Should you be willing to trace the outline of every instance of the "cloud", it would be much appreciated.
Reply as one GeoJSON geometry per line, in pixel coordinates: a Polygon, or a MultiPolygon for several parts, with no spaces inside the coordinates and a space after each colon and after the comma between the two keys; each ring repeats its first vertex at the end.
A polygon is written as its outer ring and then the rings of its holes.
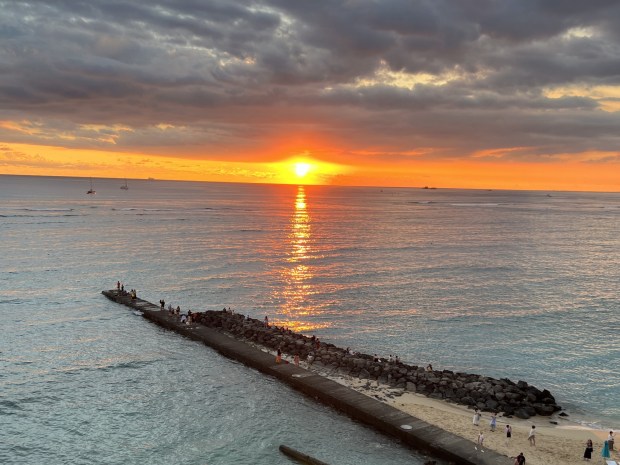
{"type": "Polygon", "coordinates": [[[422,157],[438,158],[475,157],[482,153],[500,153],[503,159],[529,159],[587,151],[614,152],[620,147],[620,113],[612,95],[620,88],[620,37],[616,26],[620,21],[620,3],[609,0],[384,0],[294,2],[287,0],[240,1],[154,0],[146,3],[135,0],[45,1],[0,0],[0,120],[15,122],[0,127],[0,141],[89,148],[219,159],[251,160],[253,147],[267,147],[271,138],[311,133],[334,145],[323,157],[347,157],[346,153],[369,154],[388,163],[424,147],[422,157]],[[606,96],[593,89],[608,88],[606,96]]]}

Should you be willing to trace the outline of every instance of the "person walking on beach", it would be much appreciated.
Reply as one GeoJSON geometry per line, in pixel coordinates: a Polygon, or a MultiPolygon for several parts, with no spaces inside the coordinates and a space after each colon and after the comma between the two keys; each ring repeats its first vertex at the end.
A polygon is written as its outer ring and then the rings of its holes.
{"type": "Polygon", "coordinates": [[[607,441],[609,446],[609,450],[612,451],[614,450],[614,434],[613,430],[611,430],[607,439],[607,441]]]}
{"type": "Polygon", "coordinates": [[[512,432],[512,428],[508,423],[505,427],[506,439],[505,444],[507,447],[511,438],[512,432]]]}
{"type": "Polygon", "coordinates": [[[480,432],[477,439],[477,443],[481,450],[483,448],[484,438],[483,432],[481,430],[480,432]]]}
{"type": "Polygon", "coordinates": [[[497,420],[495,411],[491,415],[490,424],[489,422],[491,432],[495,432],[496,428],[496,420],[497,420]]]}
{"type": "Polygon", "coordinates": [[[530,444],[530,446],[536,446],[536,436],[535,425],[532,425],[528,435],[528,440],[530,444]]]}
{"type": "Polygon", "coordinates": [[[586,447],[583,456],[584,460],[589,461],[592,457],[593,447],[593,443],[591,439],[588,439],[586,443],[586,447]]]}
{"type": "Polygon", "coordinates": [[[481,416],[480,410],[476,408],[474,413],[473,420],[473,425],[478,426],[481,416]]]}

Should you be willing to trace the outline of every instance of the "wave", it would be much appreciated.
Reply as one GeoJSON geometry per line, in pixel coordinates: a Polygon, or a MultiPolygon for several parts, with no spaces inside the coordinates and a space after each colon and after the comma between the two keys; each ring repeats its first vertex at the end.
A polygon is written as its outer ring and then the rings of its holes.
{"type": "Polygon", "coordinates": [[[140,369],[162,360],[134,360],[132,361],[126,361],[115,363],[103,363],[97,364],[96,362],[92,365],[76,365],[62,368],[57,370],[58,372],[70,375],[75,375],[85,371],[101,371],[106,372],[125,369],[140,369]]]}
{"type": "Polygon", "coordinates": [[[38,225],[61,224],[65,224],[68,222],[66,221],[30,221],[26,222],[8,222],[3,224],[10,225],[38,225]]]}
{"type": "Polygon", "coordinates": [[[56,212],[71,211],[75,210],[72,208],[25,208],[21,209],[17,209],[20,210],[38,212],[56,212]]]}
{"type": "Polygon", "coordinates": [[[126,207],[122,208],[112,208],[112,211],[132,212],[136,211],[143,212],[164,212],[179,211],[179,209],[165,208],[150,208],[130,207],[126,207]]]}
{"type": "Polygon", "coordinates": [[[20,406],[18,402],[16,402],[8,400],[0,400],[0,413],[4,415],[18,414],[15,412],[11,411],[15,411],[19,412],[24,410],[25,409],[21,406],[20,406]]]}
{"type": "Polygon", "coordinates": [[[72,208],[34,208],[24,207],[20,208],[10,207],[0,207],[0,210],[20,211],[39,212],[59,212],[74,211],[74,209],[72,208]]]}
{"type": "Polygon", "coordinates": [[[9,218],[42,218],[46,216],[38,215],[18,214],[10,214],[8,215],[0,215],[0,217],[9,218]]]}
{"type": "Polygon", "coordinates": [[[452,203],[449,205],[453,206],[460,207],[495,207],[501,205],[498,203],[452,203]]]}

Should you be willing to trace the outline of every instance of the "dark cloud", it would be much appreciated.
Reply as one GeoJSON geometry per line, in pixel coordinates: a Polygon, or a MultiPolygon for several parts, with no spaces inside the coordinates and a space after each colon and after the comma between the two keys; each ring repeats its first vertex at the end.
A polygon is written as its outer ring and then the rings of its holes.
{"type": "Polygon", "coordinates": [[[152,0],[106,0],[0,1],[0,120],[36,125],[37,130],[21,131],[0,125],[0,141],[23,142],[187,155],[199,147],[206,158],[212,153],[238,158],[280,133],[310,132],[356,148],[383,147],[385,160],[394,159],[419,147],[438,147],[433,156],[462,156],[496,148],[528,147],[505,156],[524,158],[591,150],[618,152],[620,113],[603,106],[614,103],[614,94],[605,99],[590,92],[597,86],[620,86],[620,4],[614,0],[356,0],[314,0],[306,3],[287,0],[152,0]]]}

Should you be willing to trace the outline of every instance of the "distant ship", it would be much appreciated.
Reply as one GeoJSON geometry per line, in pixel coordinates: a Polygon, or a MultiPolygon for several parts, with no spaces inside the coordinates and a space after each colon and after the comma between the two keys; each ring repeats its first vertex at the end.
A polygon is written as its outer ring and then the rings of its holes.
{"type": "Polygon", "coordinates": [[[127,184],[127,180],[125,178],[125,182],[124,185],[119,186],[121,187],[119,188],[123,190],[127,190],[129,189],[127,184]]]}
{"type": "Polygon", "coordinates": [[[92,195],[96,194],[96,192],[93,187],[92,178],[90,180],[90,188],[87,192],[88,195],[92,195]]]}

